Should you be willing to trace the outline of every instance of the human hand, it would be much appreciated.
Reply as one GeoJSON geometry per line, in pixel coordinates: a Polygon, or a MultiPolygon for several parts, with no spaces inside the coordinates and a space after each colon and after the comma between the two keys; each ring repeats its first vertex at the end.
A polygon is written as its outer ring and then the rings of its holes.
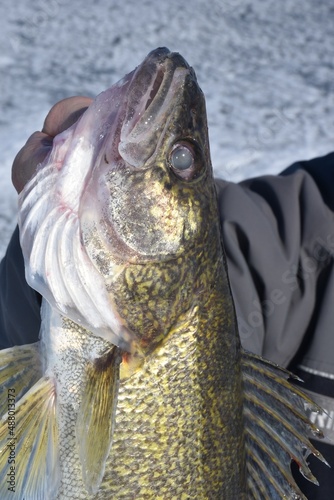
{"type": "Polygon", "coordinates": [[[12,182],[17,192],[20,193],[26,184],[34,174],[39,163],[43,161],[52,147],[54,137],[75,123],[91,103],[92,99],[88,97],[80,96],[65,99],[60,101],[51,108],[46,118],[41,132],[37,131],[30,136],[26,143],[16,156],[13,163],[12,170],[12,182]]]}

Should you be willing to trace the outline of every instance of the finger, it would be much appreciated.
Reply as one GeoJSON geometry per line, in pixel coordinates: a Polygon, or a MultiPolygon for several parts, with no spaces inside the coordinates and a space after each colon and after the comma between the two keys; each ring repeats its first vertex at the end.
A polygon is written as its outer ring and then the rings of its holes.
{"type": "Polygon", "coordinates": [[[42,162],[51,149],[52,145],[53,137],[65,130],[77,121],[92,101],[91,98],[80,96],[65,99],[54,105],[49,112],[45,120],[42,131],[32,134],[25,145],[16,156],[13,163],[12,172],[12,181],[14,186],[18,193],[23,189],[25,185],[35,173],[37,165],[42,162]]]}
{"type": "Polygon", "coordinates": [[[60,101],[53,106],[45,119],[42,131],[43,132],[53,137],[65,130],[78,120],[78,119],[92,102],[92,98],[81,96],[75,96],[60,101]]]}
{"type": "Polygon", "coordinates": [[[35,173],[37,165],[43,161],[51,149],[52,147],[53,138],[42,132],[36,132],[30,136],[30,137],[23,148],[19,151],[14,160],[12,168],[12,182],[17,192],[20,193],[23,188],[33,175],[35,173]]]}

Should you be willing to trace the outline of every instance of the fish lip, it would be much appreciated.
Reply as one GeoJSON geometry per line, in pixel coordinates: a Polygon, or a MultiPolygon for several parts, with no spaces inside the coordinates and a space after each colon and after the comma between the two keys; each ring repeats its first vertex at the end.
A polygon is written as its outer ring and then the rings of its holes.
{"type": "Polygon", "coordinates": [[[152,51],[145,59],[128,77],[123,95],[123,104],[119,109],[117,130],[112,139],[110,146],[107,146],[107,156],[117,158],[125,162],[128,167],[141,170],[154,156],[159,146],[161,138],[169,120],[172,110],[183,103],[184,95],[194,82],[197,86],[196,74],[181,55],[164,48],[152,51]]]}
{"type": "Polygon", "coordinates": [[[167,47],[160,47],[150,52],[141,64],[136,68],[131,79],[127,93],[125,118],[123,128],[126,132],[127,136],[133,133],[138,126],[139,122],[146,122],[147,118],[153,122],[163,104],[167,93],[174,79],[175,72],[178,70],[183,70],[184,80],[189,73],[196,78],[192,69],[184,58],[178,52],[171,52],[167,47]]]}
{"type": "Polygon", "coordinates": [[[177,52],[172,52],[166,47],[159,47],[159,48],[152,50],[147,56],[143,62],[143,64],[150,61],[158,65],[164,64],[167,60],[175,67],[182,67],[186,69],[191,69],[190,65],[187,62],[182,55],[177,52]]]}
{"type": "Polygon", "coordinates": [[[103,140],[95,156],[95,161],[103,147],[103,156],[109,164],[118,161],[125,161],[128,167],[141,168],[154,153],[153,143],[158,141],[158,137],[163,131],[168,115],[168,107],[172,108],[174,103],[180,100],[183,94],[182,88],[186,85],[187,79],[197,81],[193,70],[179,53],[173,52],[166,48],[158,48],[149,53],[142,63],[108,90],[100,94],[93,104],[98,114],[102,108],[109,111],[109,116],[105,120],[106,126],[101,128],[96,138],[96,142],[103,140]]]}

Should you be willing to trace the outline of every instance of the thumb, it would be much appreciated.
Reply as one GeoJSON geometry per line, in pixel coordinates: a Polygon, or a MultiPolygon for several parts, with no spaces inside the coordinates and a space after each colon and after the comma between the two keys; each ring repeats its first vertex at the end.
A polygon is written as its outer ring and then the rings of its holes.
{"type": "Polygon", "coordinates": [[[35,173],[38,165],[43,162],[45,158],[52,148],[53,140],[55,136],[68,128],[79,119],[92,101],[89,97],[77,96],[62,100],[53,106],[49,112],[44,122],[42,132],[36,132],[31,135],[23,147],[15,157],[12,168],[12,183],[19,194],[26,184],[35,173]]]}

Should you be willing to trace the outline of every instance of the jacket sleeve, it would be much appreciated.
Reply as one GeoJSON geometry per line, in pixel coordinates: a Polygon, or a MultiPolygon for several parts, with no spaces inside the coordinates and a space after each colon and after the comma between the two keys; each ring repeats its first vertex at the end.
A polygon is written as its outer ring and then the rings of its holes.
{"type": "Polygon", "coordinates": [[[16,228],[7,249],[7,251],[0,265],[0,349],[20,345],[36,342],[39,336],[40,322],[40,311],[41,297],[32,289],[28,285],[25,279],[24,264],[20,245],[18,228],[16,228]]]}
{"type": "Polygon", "coordinates": [[[222,223],[223,238],[227,256],[229,276],[234,299],[241,340],[245,348],[262,355],[284,366],[288,365],[296,355],[303,357],[309,352],[308,364],[334,374],[334,335],[331,335],[334,318],[334,279],[333,264],[334,242],[334,152],[324,157],[294,164],[278,176],[264,176],[248,180],[239,184],[217,181],[218,200],[222,223]]]}

